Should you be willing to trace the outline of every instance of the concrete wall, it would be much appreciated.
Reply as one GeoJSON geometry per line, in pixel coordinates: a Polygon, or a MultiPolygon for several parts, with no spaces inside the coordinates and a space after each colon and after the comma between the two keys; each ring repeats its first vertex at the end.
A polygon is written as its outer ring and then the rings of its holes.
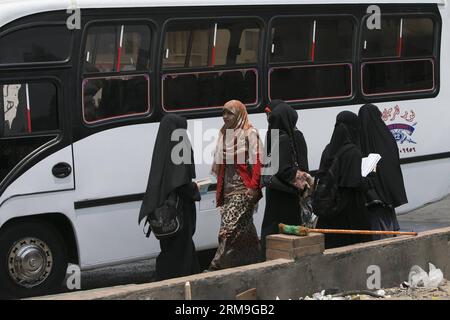
{"type": "Polygon", "coordinates": [[[186,281],[190,281],[192,289],[192,298],[205,300],[212,299],[235,299],[236,295],[251,288],[256,288],[258,299],[274,299],[278,296],[282,299],[296,299],[329,288],[338,288],[342,290],[358,290],[367,289],[366,285],[368,277],[367,268],[371,265],[378,265],[381,270],[381,286],[385,288],[397,286],[402,282],[407,280],[410,269],[415,263],[428,271],[428,261],[432,263],[443,271],[445,278],[450,279],[450,227],[421,233],[416,237],[401,237],[390,240],[384,240],[327,250],[322,254],[311,255],[297,260],[280,259],[258,264],[153,283],[138,285],[132,285],[45,297],[40,299],[184,299],[184,285],[186,281]]]}

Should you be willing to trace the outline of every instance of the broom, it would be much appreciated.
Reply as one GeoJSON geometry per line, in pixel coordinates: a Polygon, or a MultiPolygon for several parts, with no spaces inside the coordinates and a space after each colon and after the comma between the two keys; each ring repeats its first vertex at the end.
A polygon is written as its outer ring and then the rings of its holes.
{"type": "Polygon", "coordinates": [[[411,232],[389,231],[383,231],[361,230],[356,230],[334,229],[312,229],[302,226],[297,226],[287,225],[280,223],[279,226],[279,232],[283,234],[288,234],[300,236],[308,236],[309,233],[337,234],[348,234],[371,235],[409,235],[416,236],[419,234],[416,232],[411,232]]]}

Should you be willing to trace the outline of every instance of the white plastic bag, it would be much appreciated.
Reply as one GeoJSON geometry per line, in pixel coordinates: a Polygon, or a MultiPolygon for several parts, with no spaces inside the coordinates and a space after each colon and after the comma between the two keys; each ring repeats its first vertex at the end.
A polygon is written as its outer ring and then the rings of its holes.
{"type": "Polygon", "coordinates": [[[441,270],[436,268],[432,263],[429,263],[429,273],[425,272],[420,266],[414,265],[411,269],[409,274],[408,281],[411,287],[414,288],[422,287],[427,288],[433,288],[438,287],[443,280],[443,274],[441,270]]]}
{"type": "Polygon", "coordinates": [[[436,268],[432,263],[429,263],[429,281],[428,286],[431,287],[438,287],[439,285],[443,280],[443,274],[441,270],[436,268]]]}
{"type": "Polygon", "coordinates": [[[420,266],[414,265],[411,269],[409,274],[408,281],[412,288],[423,287],[427,287],[428,283],[428,275],[420,266]]]}

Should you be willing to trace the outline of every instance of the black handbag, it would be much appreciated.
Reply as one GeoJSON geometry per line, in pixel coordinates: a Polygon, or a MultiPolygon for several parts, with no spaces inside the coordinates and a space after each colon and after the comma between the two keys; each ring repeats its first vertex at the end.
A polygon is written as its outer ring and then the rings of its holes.
{"type": "Polygon", "coordinates": [[[169,194],[167,199],[161,207],[156,208],[153,212],[149,214],[146,221],[149,225],[149,228],[146,234],[148,238],[152,231],[156,238],[160,240],[170,238],[176,235],[183,227],[183,223],[182,200],[175,192],[169,194]]]}
{"type": "MultiPolygon", "coordinates": [[[[298,194],[299,192],[296,187],[286,182],[281,180],[275,175],[263,175],[262,178],[262,187],[265,187],[292,194],[298,194]]],[[[297,160],[295,149],[293,145],[293,142],[291,140],[292,158],[292,162],[296,168],[300,168],[299,167],[297,160]]]]}

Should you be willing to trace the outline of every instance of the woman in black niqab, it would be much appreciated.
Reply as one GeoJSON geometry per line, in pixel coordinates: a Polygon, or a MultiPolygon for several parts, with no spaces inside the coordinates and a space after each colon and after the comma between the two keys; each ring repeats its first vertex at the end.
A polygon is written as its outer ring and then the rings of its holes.
{"type": "Polygon", "coordinates": [[[154,148],[150,173],[147,188],[139,215],[139,223],[157,208],[161,206],[171,192],[175,191],[183,202],[183,228],[172,238],[160,240],[161,252],[156,261],[156,275],[158,280],[184,276],[201,272],[192,238],[195,232],[196,220],[196,212],[195,201],[200,201],[200,195],[196,184],[191,180],[195,178],[195,167],[192,148],[187,133],[187,120],[177,115],[170,114],[165,116],[161,121],[154,148]],[[181,150],[175,153],[180,159],[172,159],[172,150],[181,150]],[[177,129],[174,137],[177,141],[172,141],[172,136],[177,129]]]}
{"type": "Polygon", "coordinates": [[[296,111],[286,103],[281,100],[272,100],[268,107],[268,120],[269,126],[266,139],[266,154],[271,155],[271,129],[278,129],[288,134],[291,139],[297,157],[297,161],[301,169],[306,172],[309,171],[307,145],[303,133],[297,128],[298,116],[296,111]],[[281,106],[281,111],[279,110],[275,112],[278,106],[281,106]]]}
{"type": "MultiPolygon", "coordinates": [[[[392,134],[382,119],[380,110],[374,105],[370,104],[366,104],[359,109],[359,117],[361,124],[361,149],[364,157],[371,153],[376,153],[381,155],[381,159],[377,166],[376,172],[369,176],[370,191],[367,203],[372,230],[390,231],[397,231],[400,229],[395,212],[395,208],[408,202],[405,189],[400,163],[398,146],[392,134]]],[[[374,236],[373,239],[380,239],[382,236],[374,236]]]]}
{"type": "MultiPolygon", "coordinates": [[[[359,121],[357,115],[349,111],[345,111],[338,114],[336,121],[335,128],[330,141],[322,155],[320,167],[320,171],[328,170],[331,166],[338,153],[343,147],[349,145],[348,149],[337,158],[337,165],[335,171],[336,180],[340,197],[338,213],[335,217],[319,217],[318,224],[318,228],[343,229],[368,230],[370,226],[365,205],[365,193],[367,189],[367,180],[361,176],[361,167],[362,157],[359,143],[359,121]]],[[[325,234],[325,248],[331,248],[338,247],[371,240],[368,236],[352,235],[325,234]]]]}
{"type": "Polygon", "coordinates": [[[299,191],[293,186],[293,182],[299,169],[304,172],[308,172],[308,167],[307,146],[303,135],[296,127],[298,119],[298,114],[294,109],[284,102],[279,102],[272,110],[268,118],[269,125],[266,146],[266,155],[270,155],[271,158],[278,157],[278,170],[274,176],[282,183],[288,187],[291,192],[286,192],[279,189],[268,187],[266,189],[266,204],[263,222],[261,232],[261,239],[263,256],[265,256],[265,241],[267,236],[278,233],[278,224],[281,223],[292,225],[302,225],[300,212],[299,191]],[[271,138],[271,130],[279,130],[279,134],[278,141],[272,141],[279,147],[272,151],[271,138]]]}
{"type": "MultiPolygon", "coordinates": [[[[347,144],[353,144],[360,151],[360,123],[357,115],[349,111],[343,111],[338,114],[336,118],[336,123],[330,142],[326,147],[322,155],[320,165],[320,170],[327,169],[330,167],[335,156],[341,147],[347,144]]],[[[354,173],[341,176],[342,179],[351,180],[359,180],[359,176],[354,177],[354,173]]],[[[354,169],[356,173],[356,167],[354,169]]]]}

